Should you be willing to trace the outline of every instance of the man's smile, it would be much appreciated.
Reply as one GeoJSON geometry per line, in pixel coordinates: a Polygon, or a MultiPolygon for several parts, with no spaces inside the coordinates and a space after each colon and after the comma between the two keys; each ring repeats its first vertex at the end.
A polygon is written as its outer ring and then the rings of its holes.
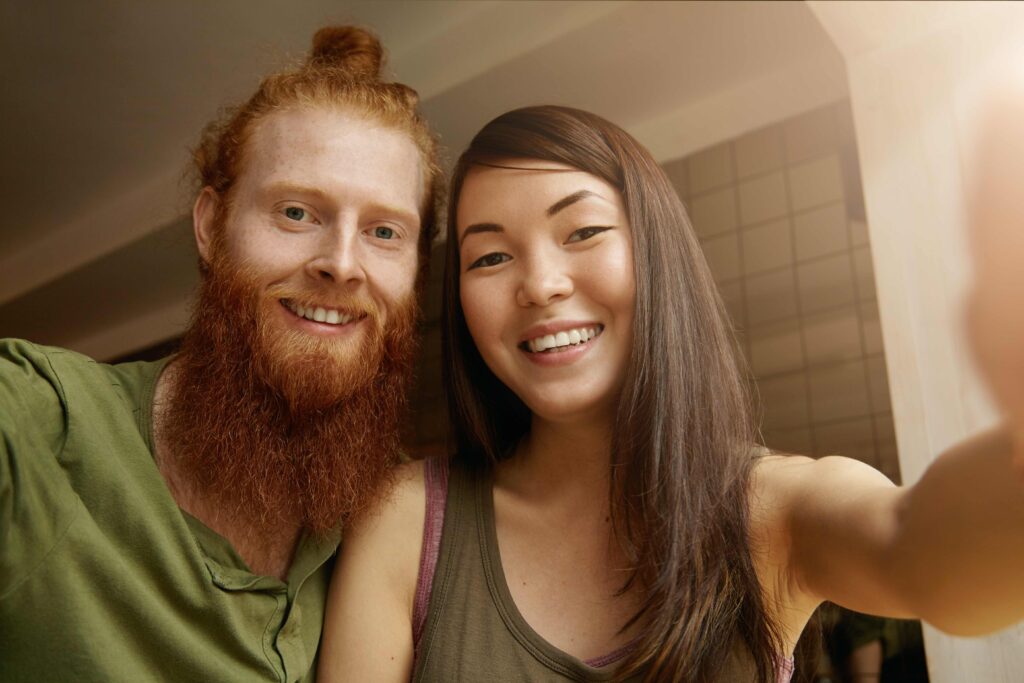
{"type": "Polygon", "coordinates": [[[312,304],[303,304],[287,299],[280,299],[281,304],[297,316],[306,320],[333,325],[343,325],[360,320],[366,316],[366,312],[354,312],[312,304]]]}

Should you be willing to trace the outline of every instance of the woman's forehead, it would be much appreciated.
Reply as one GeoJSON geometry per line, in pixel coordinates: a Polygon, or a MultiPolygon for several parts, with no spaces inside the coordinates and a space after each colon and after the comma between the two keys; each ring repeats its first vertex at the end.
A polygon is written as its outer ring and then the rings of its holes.
{"type": "Polygon", "coordinates": [[[566,208],[571,206],[574,213],[582,208],[589,212],[594,209],[604,212],[612,211],[618,214],[601,220],[620,222],[625,220],[623,200],[616,188],[596,176],[569,166],[547,162],[533,162],[528,166],[476,166],[468,172],[462,187],[457,207],[456,224],[460,241],[470,226],[488,225],[490,232],[502,232],[500,226],[510,227],[521,224],[540,225],[560,217],[566,208]]]}
{"type": "Polygon", "coordinates": [[[616,188],[600,178],[577,168],[555,162],[536,160],[503,160],[498,162],[474,165],[468,170],[460,190],[458,212],[460,216],[466,211],[474,211],[484,207],[497,208],[502,202],[518,206],[527,203],[542,202],[585,189],[614,202],[619,194],[616,188]]]}

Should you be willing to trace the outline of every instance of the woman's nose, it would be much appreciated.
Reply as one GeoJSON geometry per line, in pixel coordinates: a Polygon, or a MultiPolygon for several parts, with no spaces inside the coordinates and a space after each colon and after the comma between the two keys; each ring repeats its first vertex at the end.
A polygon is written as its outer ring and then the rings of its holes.
{"type": "Polygon", "coordinates": [[[546,256],[537,254],[530,256],[522,273],[522,277],[517,290],[517,303],[521,306],[546,306],[570,296],[573,291],[573,280],[567,266],[559,256],[546,256]]]}

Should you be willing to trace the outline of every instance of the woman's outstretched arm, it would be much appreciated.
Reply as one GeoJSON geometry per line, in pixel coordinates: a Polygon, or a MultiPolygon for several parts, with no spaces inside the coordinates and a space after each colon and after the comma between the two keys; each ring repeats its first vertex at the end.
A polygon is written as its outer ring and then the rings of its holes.
{"type": "Polygon", "coordinates": [[[319,660],[318,679],[326,682],[363,681],[407,683],[410,679],[413,663],[412,614],[419,564],[425,514],[425,497],[422,461],[400,466],[396,486],[379,508],[345,530],[330,588],[319,660]]]}
{"type": "Polygon", "coordinates": [[[971,635],[990,632],[1024,618],[1024,484],[1013,475],[1011,441],[1003,431],[981,435],[960,444],[938,458],[916,485],[900,489],[867,465],[846,458],[828,457],[816,461],[800,457],[769,458],[759,469],[758,479],[770,517],[776,519],[775,557],[785,556],[782,575],[791,601],[808,609],[826,599],[857,611],[897,617],[918,617],[952,634],[971,635]]]}
{"type": "Polygon", "coordinates": [[[829,599],[856,610],[896,616],[918,616],[948,632],[965,635],[985,633],[1024,619],[1024,422],[1024,197],[1024,80],[1005,87],[990,107],[980,139],[968,219],[975,273],[965,318],[976,361],[1004,418],[1000,429],[964,441],[936,459],[915,486],[899,489],[866,465],[842,458],[765,460],[755,479],[755,492],[771,543],[773,563],[790,593],[790,605],[829,599]]]}

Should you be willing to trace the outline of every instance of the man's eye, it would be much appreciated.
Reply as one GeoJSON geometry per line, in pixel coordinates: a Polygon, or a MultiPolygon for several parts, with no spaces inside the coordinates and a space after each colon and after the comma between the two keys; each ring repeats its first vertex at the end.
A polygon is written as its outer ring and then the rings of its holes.
{"type": "Polygon", "coordinates": [[[389,240],[394,239],[397,235],[395,229],[385,226],[378,226],[373,229],[373,235],[380,239],[389,240]]]}
{"type": "Polygon", "coordinates": [[[299,207],[289,206],[284,209],[283,213],[288,218],[295,221],[302,221],[308,216],[307,211],[299,207]]]}
{"type": "Polygon", "coordinates": [[[567,242],[577,242],[584,241],[602,232],[613,229],[611,226],[588,226],[575,230],[568,239],[567,242]]]}
{"type": "Polygon", "coordinates": [[[511,259],[511,257],[507,254],[495,252],[483,256],[471,263],[467,270],[470,270],[483,267],[490,267],[498,265],[511,259]]]}

